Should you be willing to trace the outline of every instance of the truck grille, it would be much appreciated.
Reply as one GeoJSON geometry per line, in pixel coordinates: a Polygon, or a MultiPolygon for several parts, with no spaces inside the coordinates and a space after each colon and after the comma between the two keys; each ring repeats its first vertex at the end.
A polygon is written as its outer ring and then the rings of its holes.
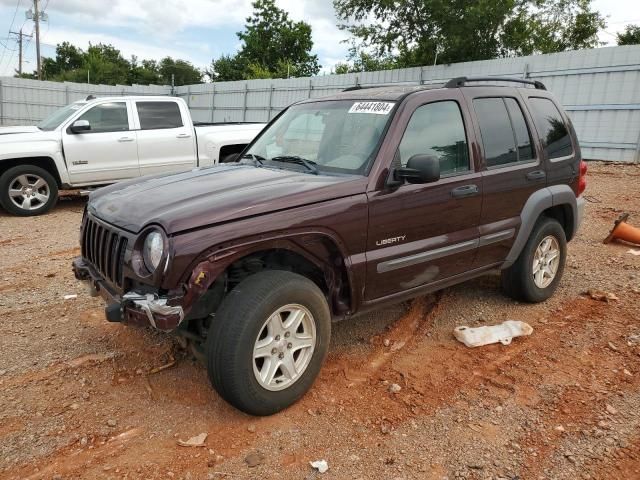
{"type": "Polygon", "coordinates": [[[116,231],[110,229],[96,222],[89,217],[87,218],[82,237],[82,256],[91,263],[102,276],[118,287],[122,288],[123,284],[123,272],[124,256],[127,245],[127,238],[121,235],[116,231]]]}

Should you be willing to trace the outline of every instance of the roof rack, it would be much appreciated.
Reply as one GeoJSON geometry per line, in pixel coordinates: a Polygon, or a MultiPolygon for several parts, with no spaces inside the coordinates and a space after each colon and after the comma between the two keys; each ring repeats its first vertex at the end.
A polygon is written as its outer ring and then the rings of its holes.
{"type": "Polygon", "coordinates": [[[450,80],[445,84],[445,88],[458,88],[464,86],[469,82],[487,81],[496,82],[512,82],[531,85],[540,90],[546,90],[546,86],[542,82],[538,81],[525,79],[506,77],[466,77],[457,77],[450,80]]]}
{"type": "Polygon", "coordinates": [[[353,91],[369,89],[389,87],[426,87],[427,85],[416,83],[393,82],[391,83],[378,84],[364,85],[358,84],[354,86],[350,86],[342,90],[342,92],[346,92],[353,91]]]}

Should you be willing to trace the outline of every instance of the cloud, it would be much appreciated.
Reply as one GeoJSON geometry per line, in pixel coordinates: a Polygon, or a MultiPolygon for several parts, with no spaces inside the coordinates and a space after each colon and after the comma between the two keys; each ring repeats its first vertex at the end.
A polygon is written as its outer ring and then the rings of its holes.
{"type": "MultiPolygon", "coordinates": [[[[52,1],[43,0],[51,19],[43,41],[52,45],[65,40],[84,48],[90,43],[111,43],[127,57],[134,54],[140,58],[161,58],[168,55],[186,59],[201,67],[209,64],[211,57],[226,53],[234,53],[237,42],[234,32],[242,29],[246,19],[252,12],[251,0],[76,0],[52,1]]],[[[327,0],[276,0],[276,4],[288,12],[294,21],[304,20],[312,25],[314,52],[318,54],[324,72],[333,67],[335,58],[345,58],[347,47],[340,42],[348,35],[338,29],[332,2],[327,0]]],[[[16,0],[0,0],[0,7],[15,9],[16,0]]],[[[22,0],[21,10],[30,2],[22,0]]]]}

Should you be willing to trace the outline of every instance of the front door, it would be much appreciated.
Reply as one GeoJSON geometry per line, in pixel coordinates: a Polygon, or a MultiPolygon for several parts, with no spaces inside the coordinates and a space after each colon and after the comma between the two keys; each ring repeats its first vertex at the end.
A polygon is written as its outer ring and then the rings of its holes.
{"type": "Polygon", "coordinates": [[[79,133],[72,133],[68,127],[62,133],[63,146],[71,183],[77,185],[108,183],[124,179],[135,177],[139,175],[138,156],[135,133],[131,131],[133,127],[132,118],[126,101],[110,101],[95,105],[73,121],[84,120],[89,122],[90,130],[79,133]]]}
{"type": "Polygon", "coordinates": [[[482,184],[473,162],[465,127],[466,122],[461,109],[462,98],[458,92],[448,91],[441,101],[422,103],[419,98],[414,99],[397,121],[406,123],[406,128],[399,142],[393,165],[405,165],[413,155],[422,154],[434,155],[440,159],[441,180],[427,184],[406,184],[393,188],[386,187],[370,193],[370,215],[367,254],[367,277],[365,299],[371,300],[418,288],[461,273],[471,269],[478,244],[478,226],[481,212],[482,184]]]}

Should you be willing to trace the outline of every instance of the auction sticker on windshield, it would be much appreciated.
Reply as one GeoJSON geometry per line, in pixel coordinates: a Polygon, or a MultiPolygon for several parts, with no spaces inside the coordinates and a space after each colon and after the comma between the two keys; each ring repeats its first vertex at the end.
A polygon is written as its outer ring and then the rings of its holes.
{"type": "Polygon", "coordinates": [[[385,115],[389,114],[393,107],[395,103],[385,102],[355,102],[347,113],[363,113],[385,115]]]}

